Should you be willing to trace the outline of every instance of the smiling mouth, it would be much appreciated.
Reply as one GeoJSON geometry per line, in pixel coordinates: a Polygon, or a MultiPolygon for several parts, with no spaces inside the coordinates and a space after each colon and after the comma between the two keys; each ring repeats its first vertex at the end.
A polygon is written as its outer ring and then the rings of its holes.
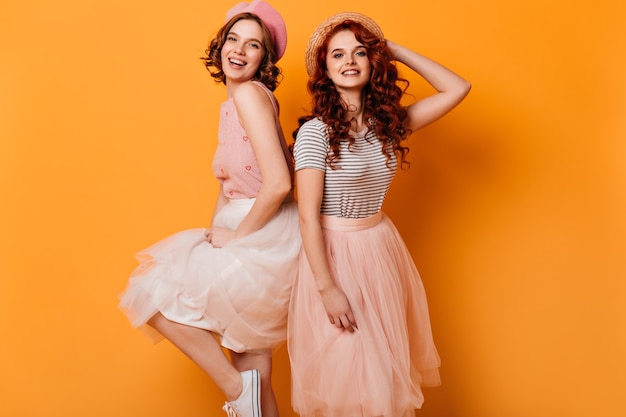
{"type": "Polygon", "coordinates": [[[229,59],[228,62],[234,65],[240,66],[244,66],[247,64],[244,62],[239,60],[233,59],[229,59]]]}
{"type": "Polygon", "coordinates": [[[359,73],[359,71],[355,70],[347,70],[342,73],[344,75],[358,75],[359,73]]]}

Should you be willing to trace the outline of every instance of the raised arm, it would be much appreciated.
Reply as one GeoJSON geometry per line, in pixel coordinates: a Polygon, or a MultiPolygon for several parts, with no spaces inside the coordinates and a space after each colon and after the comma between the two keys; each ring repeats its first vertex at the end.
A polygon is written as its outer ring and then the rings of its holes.
{"type": "Polygon", "coordinates": [[[408,128],[414,132],[430,124],[445,115],[460,103],[467,95],[471,88],[471,84],[460,76],[435,61],[396,43],[388,40],[386,42],[396,61],[401,62],[424,78],[437,92],[412,104],[408,108],[408,128]]]}

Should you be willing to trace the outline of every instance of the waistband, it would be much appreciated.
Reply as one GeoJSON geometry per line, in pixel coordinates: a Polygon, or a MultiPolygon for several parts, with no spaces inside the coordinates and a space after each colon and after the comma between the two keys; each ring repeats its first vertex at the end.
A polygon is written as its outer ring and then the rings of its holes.
{"type": "MultiPolygon", "coordinates": [[[[256,199],[257,198],[239,198],[237,199],[229,199],[229,204],[234,207],[252,207],[256,199]]],[[[291,191],[284,199],[281,204],[285,204],[290,203],[295,201],[293,191],[291,191]]]]}
{"type": "Polygon", "coordinates": [[[229,203],[228,204],[233,207],[241,208],[252,207],[256,199],[257,198],[238,198],[236,199],[229,199],[229,203]]]}
{"type": "Polygon", "coordinates": [[[383,216],[382,210],[371,216],[364,218],[352,219],[354,218],[345,218],[332,216],[322,215],[320,220],[322,228],[324,229],[340,231],[357,231],[370,228],[378,224],[382,220],[383,216]]]}

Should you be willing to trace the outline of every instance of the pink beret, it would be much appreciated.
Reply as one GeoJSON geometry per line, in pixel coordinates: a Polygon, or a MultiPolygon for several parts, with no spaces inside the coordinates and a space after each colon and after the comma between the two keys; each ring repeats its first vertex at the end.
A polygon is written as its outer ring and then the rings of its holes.
{"type": "Polygon", "coordinates": [[[237,14],[248,12],[256,15],[263,21],[271,33],[276,50],[277,61],[282,57],[285,51],[287,42],[287,35],[285,22],[277,10],[263,0],[255,0],[250,3],[242,2],[232,7],[226,14],[226,21],[228,21],[237,14]]]}

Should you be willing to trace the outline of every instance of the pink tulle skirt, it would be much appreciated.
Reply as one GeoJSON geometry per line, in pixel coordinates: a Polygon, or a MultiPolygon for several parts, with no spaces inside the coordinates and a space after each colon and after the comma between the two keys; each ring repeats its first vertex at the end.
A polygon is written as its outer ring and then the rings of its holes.
{"type": "Polygon", "coordinates": [[[289,314],[289,329],[288,346],[292,370],[292,404],[295,411],[304,417],[316,416],[333,417],[393,417],[412,416],[415,409],[421,408],[423,401],[421,386],[435,386],[440,384],[439,371],[440,360],[433,341],[425,291],[416,267],[401,237],[392,222],[383,213],[364,219],[345,219],[322,216],[322,225],[327,255],[336,284],[344,291],[349,301],[359,329],[353,333],[341,330],[330,324],[315,283],[307,258],[303,251],[300,256],[298,276],[293,288],[289,314]]]}
{"type": "MultiPolygon", "coordinates": [[[[158,311],[172,321],[208,330],[220,337],[223,346],[237,352],[273,349],[285,341],[287,333],[287,316],[290,293],[297,271],[297,260],[300,247],[297,207],[294,201],[282,205],[276,214],[261,230],[232,241],[222,248],[214,248],[204,237],[205,229],[190,229],[169,236],[137,254],[140,264],[132,274],[127,288],[120,296],[120,307],[127,315],[133,327],[140,327],[157,342],[162,337],[145,323],[158,311]]],[[[234,229],[251,209],[254,199],[231,200],[215,217],[214,225],[234,229]]]]}

